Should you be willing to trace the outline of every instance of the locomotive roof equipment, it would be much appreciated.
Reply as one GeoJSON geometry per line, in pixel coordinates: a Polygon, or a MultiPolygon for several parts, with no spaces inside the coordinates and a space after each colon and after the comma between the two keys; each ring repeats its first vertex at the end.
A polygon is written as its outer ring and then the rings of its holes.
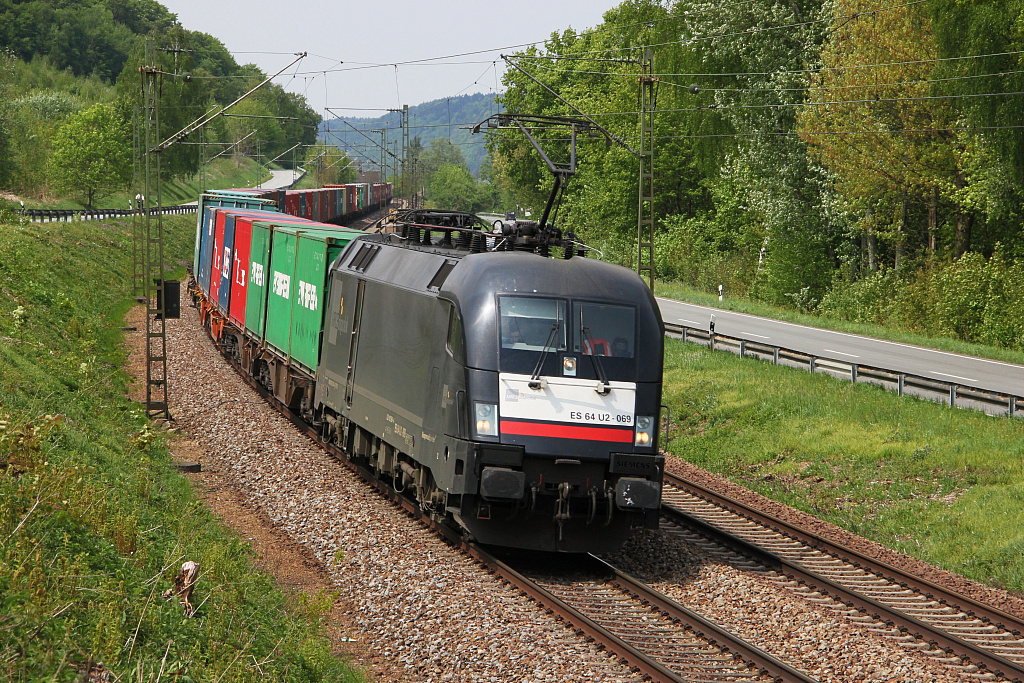
{"type": "MultiPolygon", "coordinates": [[[[582,133],[590,138],[603,139],[610,145],[611,139],[603,128],[583,118],[575,117],[530,115],[502,113],[490,117],[472,127],[471,131],[476,134],[482,130],[518,130],[528,139],[542,159],[553,176],[554,182],[540,220],[536,222],[518,221],[506,226],[507,237],[514,237],[517,244],[539,246],[543,244],[563,246],[563,234],[554,224],[568,181],[576,172],[576,148],[578,135],[582,133]],[[569,161],[557,162],[544,150],[532,131],[543,130],[567,131],[569,135],[569,161]]],[[[575,234],[566,236],[569,241],[575,242],[575,234]]]]}

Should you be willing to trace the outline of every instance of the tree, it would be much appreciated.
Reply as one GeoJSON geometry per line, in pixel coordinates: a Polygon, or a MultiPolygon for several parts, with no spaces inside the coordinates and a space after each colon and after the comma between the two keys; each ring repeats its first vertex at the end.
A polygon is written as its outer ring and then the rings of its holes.
{"type": "MultiPolygon", "coordinates": [[[[196,55],[192,50],[192,33],[174,25],[167,33],[154,35],[152,58],[161,72],[159,86],[159,131],[153,131],[158,143],[164,140],[204,114],[209,107],[208,81],[190,78],[196,55]]],[[[139,70],[146,62],[145,46],[147,38],[138,37],[117,81],[117,91],[121,101],[120,106],[126,120],[130,120],[134,109],[143,107],[143,77],[139,70]]],[[[201,147],[189,145],[173,145],[161,153],[160,168],[162,177],[166,178],[197,173],[201,162],[201,147]]],[[[141,112],[138,121],[141,129],[142,119],[141,112]]]]}
{"type": "MultiPolygon", "coordinates": [[[[800,131],[813,153],[832,173],[849,210],[863,216],[859,221],[871,271],[877,268],[876,235],[890,243],[894,268],[900,271],[908,248],[908,214],[912,202],[936,202],[940,186],[951,189],[964,184],[955,160],[955,136],[947,131],[956,119],[948,104],[927,99],[936,51],[929,19],[919,8],[902,6],[871,13],[870,0],[844,0],[837,5],[837,25],[822,53],[823,67],[811,89],[811,105],[800,113],[800,131]]],[[[929,225],[928,249],[934,249],[936,225],[929,225]]]]}
{"type": "Polygon", "coordinates": [[[358,175],[352,161],[347,155],[334,145],[318,145],[307,149],[305,153],[305,160],[300,160],[303,166],[311,176],[318,186],[333,184],[347,184],[356,182],[358,175]]]}
{"type": "Polygon", "coordinates": [[[14,57],[8,52],[0,51],[0,187],[6,187],[11,180],[13,166],[11,156],[11,146],[12,110],[10,103],[11,81],[14,57]]]}
{"type": "Polygon", "coordinates": [[[127,187],[131,177],[132,168],[131,155],[131,139],[124,121],[117,116],[113,105],[99,104],[70,117],[58,131],[53,140],[53,153],[50,160],[50,173],[52,181],[58,189],[80,196],[88,209],[93,207],[94,201],[127,187]]]}
{"type": "Polygon", "coordinates": [[[481,198],[481,194],[474,179],[465,165],[444,163],[437,170],[433,172],[428,183],[428,197],[433,205],[443,209],[463,211],[475,211],[481,198]]]}
{"type": "Polygon", "coordinates": [[[937,94],[964,96],[946,100],[956,113],[958,125],[965,129],[958,134],[958,152],[963,175],[946,193],[957,210],[954,245],[956,255],[975,248],[991,254],[999,242],[1021,242],[1022,193],[1024,189],[1024,136],[1019,126],[1024,117],[1024,99],[1018,93],[1024,91],[1024,55],[1020,52],[1024,39],[1024,0],[987,0],[983,3],[961,0],[931,0],[930,7],[940,62],[934,72],[937,94]]]}

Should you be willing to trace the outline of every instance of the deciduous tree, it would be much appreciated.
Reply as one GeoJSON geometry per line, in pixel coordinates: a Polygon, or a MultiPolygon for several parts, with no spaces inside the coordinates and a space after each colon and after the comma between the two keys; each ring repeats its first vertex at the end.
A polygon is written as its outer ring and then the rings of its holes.
{"type": "MultiPolygon", "coordinates": [[[[808,106],[800,114],[800,131],[815,156],[830,170],[848,208],[858,213],[873,269],[876,234],[890,244],[896,270],[902,267],[909,239],[908,212],[911,202],[934,201],[940,187],[952,189],[964,184],[955,159],[956,137],[950,130],[956,117],[947,102],[929,98],[937,50],[928,15],[919,7],[897,6],[875,11],[871,0],[841,0],[837,5],[836,24],[822,52],[823,67],[813,82],[808,106]]],[[[935,224],[931,224],[928,246],[934,245],[935,224]]]]}
{"type": "Polygon", "coordinates": [[[111,105],[98,104],[69,118],[56,134],[53,141],[53,153],[50,160],[50,172],[52,181],[57,188],[79,196],[88,208],[92,208],[96,200],[126,188],[131,178],[131,140],[124,121],[119,118],[111,105]]]}

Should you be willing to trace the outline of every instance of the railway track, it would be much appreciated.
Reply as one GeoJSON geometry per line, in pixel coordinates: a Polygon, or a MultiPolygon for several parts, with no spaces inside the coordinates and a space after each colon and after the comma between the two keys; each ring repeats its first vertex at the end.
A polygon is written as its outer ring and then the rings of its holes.
{"type": "MultiPolygon", "coordinates": [[[[776,683],[816,683],[811,678],[593,556],[555,556],[574,562],[572,571],[579,575],[582,563],[588,563],[589,573],[584,578],[566,579],[568,568],[563,572],[552,573],[549,555],[546,569],[531,568],[523,573],[482,547],[463,538],[458,531],[436,522],[411,499],[399,493],[375,476],[373,471],[347,458],[340,448],[323,442],[315,428],[274,400],[264,387],[246,374],[239,372],[239,376],[282,415],[337,460],[410,515],[438,532],[454,545],[483,564],[487,569],[528,596],[577,631],[615,655],[619,661],[655,683],[715,683],[721,681],[772,681],[776,683]]],[[[231,358],[222,354],[227,362],[238,370],[231,358]]]]}
{"type": "Polygon", "coordinates": [[[994,679],[998,676],[1017,683],[1024,683],[1024,620],[829,540],[711,490],[695,482],[667,472],[663,492],[663,507],[670,529],[699,545],[720,544],[774,571],[799,586],[808,597],[833,604],[838,601],[850,619],[903,642],[930,657],[976,679],[994,679]]]}
{"type": "Polygon", "coordinates": [[[530,566],[530,560],[519,559],[512,563],[527,566],[516,569],[478,547],[471,547],[470,552],[539,603],[556,613],[564,622],[610,649],[629,665],[653,681],[677,682],[696,681],[711,683],[719,681],[775,681],[779,683],[809,683],[815,680],[766,653],[595,557],[561,556],[555,559],[545,556],[537,566],[530,566]]]}

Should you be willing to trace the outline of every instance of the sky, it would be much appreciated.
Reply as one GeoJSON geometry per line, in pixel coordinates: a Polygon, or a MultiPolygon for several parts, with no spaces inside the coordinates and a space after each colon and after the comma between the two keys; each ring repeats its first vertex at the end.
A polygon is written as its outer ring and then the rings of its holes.
{"type": "Polygon", "coordinates": [[[317,112],[328,117],[377,117],[387,109],[458,95],[500,91],[504,64],[500,57],[570,27],[580,30],[598,25],[604,12],[617,4],[618,0],[408,0],[359,1],[347,0],[294,0],[285,3],[262,0],[161,0],[186,29],[205,32],[221,40],[239,64],[254,63],[270,76],[295,60],[293,53],[308,52],[308,56],[274,80],[288,91],[302,94],[317,112]]]}

